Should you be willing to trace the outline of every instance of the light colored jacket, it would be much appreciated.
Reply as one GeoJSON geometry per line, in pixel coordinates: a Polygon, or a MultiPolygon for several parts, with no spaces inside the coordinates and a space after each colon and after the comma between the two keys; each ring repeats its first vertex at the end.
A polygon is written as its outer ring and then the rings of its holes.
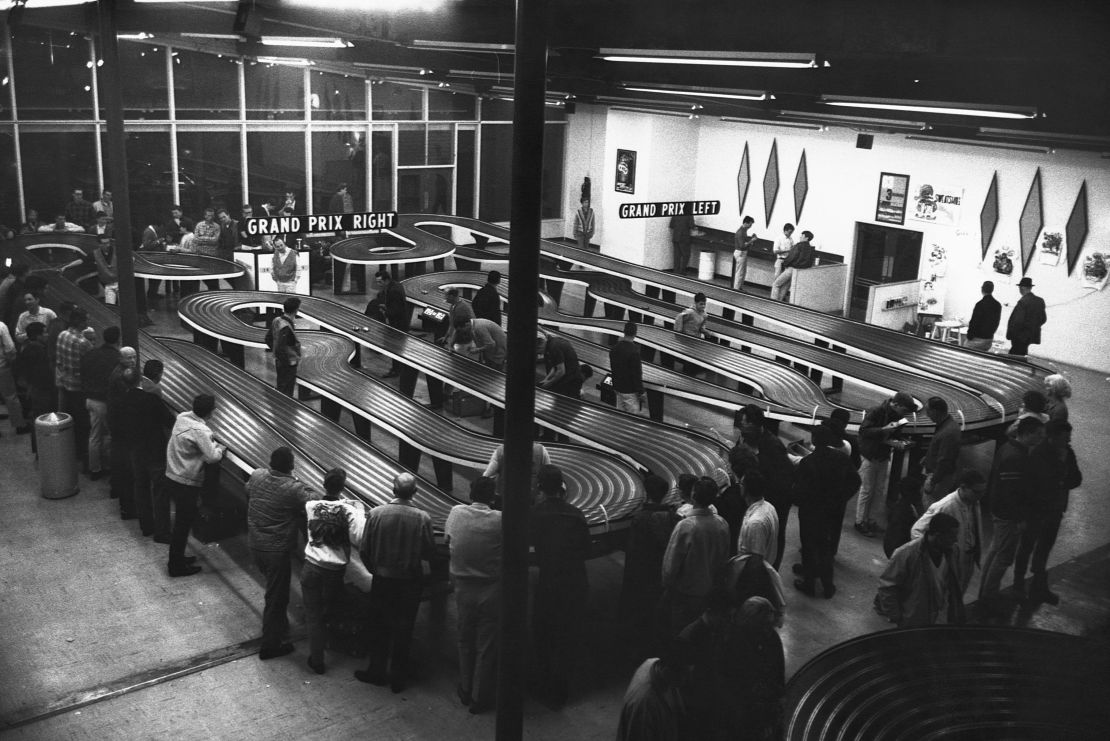
{"type": "Polygon", "coordinates": [[[878,611],[900,627],[920,627],[934,625],[940,616],[941,606],[947,596],[947,623],[963,622],[964,609],[961,589],[955,567],[955,554],[949,553],[944,563],[946,569],[944,583],[948,595],[942,594],[931,574],[931,565],[925,538],[918,538],[900,547],[893,553],[885,571],[882,575],[875,602],[878,611]]]}
{"type": "Polygon", "coordinates": [[[204,420],[192,412],[188,411],[178,414],[167,446],[166,477],[178,483],[189,486],[200,487],[204,481],[204,465],[221,461],[227,447],[215,442],[213,433],[204,420]]]}

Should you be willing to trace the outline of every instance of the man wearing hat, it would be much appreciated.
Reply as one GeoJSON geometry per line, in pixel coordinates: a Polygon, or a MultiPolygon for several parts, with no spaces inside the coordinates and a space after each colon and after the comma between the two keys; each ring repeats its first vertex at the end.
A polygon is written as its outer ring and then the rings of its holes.
{"type": "Polygon", "coordinates": [[[1011,341],[1011,347],[1009,351],[1010,355],[1027,356],[1029,344],[1039,344],[1041,340],[1041,328],[1047,320],[1044,300],[1032,293],[1033,283],[1029,277],[1023,277],[1017,286],[1021,295],[1010,316],[1007,327],[1006,338],[1011,341]]]}

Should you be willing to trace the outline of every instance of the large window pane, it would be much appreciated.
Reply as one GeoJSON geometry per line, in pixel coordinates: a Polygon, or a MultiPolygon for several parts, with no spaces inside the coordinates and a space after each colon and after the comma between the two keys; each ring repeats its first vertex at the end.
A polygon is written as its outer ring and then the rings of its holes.
{"type": "Polygon", "coordinates": [[[78,188],[82,189],[86,200],[93,201],[98,187],[94,146],[94,134],[91,129],[87,131],[77,131],[42,133],[20,133],[24,184],[28,208],[35,208],[43,221],[52,221],[55,215],[63,212],[73,190],[78,188]]]}
{"type": "Polygon", "coordinates": [[[479,218],[488,221],[507,221],[510,217],[511,177],[512,125],[486,124],[480,127],[481,143],[481,172],[479,188],[479,218]]]}
{"type": "Polygon", "coordinates": [[[10,75],[7,63],[7,54],[0,52],[0,88],[0,120],[9,121],[12,119],[12,112],[10,102],[9,88],[10,82],[10,75]]]}
{"type": "MultiPolygon", "coordinates": [[[[164,223],[169,216],[170,208],[174,201],[172,185],[173,179],[170,157],[170,132],[126,132],[126,153],[128,168],[129,201],[133,231],[140,230],[150,223],[164,223]]],[[[112,183],[108,182],[105,186],[119,196],[112,183]]],[[[107,135],[104,139],[104,150],[107,154],[107,135]]],[[[91,201],[96,199],[86,192],[87,199],[91,201]]]]}
{"type": "Polygon", "coordinates": [[[392,131],[373,131],[371,141],[372,211],[386,211],[391,210],[392,202],[392,177],[393,167],[392,144],[392,131]]]}
{"type": "Polygon", "coordinates": [[[452,165],[454,154],[453,150],[454,142],[454,134],[453,127],[449,125],[429,125],[427,132],[427,165],[452,165]]]}
{"type": "Polygon", "coordinates": [[[359,148],[361,141],[356,132],[344,131],[314,132],[312,136],[312,149],[314,204],[314,213],[330,213],[329,201],[342,184],[346,184],[354,211],[361,212],[365,207],[365,193],[362,185],[365,164],[364,151],[359,148]]]}
{"type": "Polygon", "coordinates": [[[247,104],[247,118],[257,120],[304,120],[304,102],[303,69],[280,65],[270,65],[258,63],[246,63],[244,67],[247,104]]]}
{"type": "Polygon", "coordinates": [[[452,172],[450,168],[424,168],[398,171],[398,210],[403,213],[433,213],[444,214],[448,213],[452,199],[451,192],[451,180],[452,172]]]}
{"type": "Polygon", "coordinates": [[[461,129],[458,132],[456,177],[457,184],[455,213],[460,216],[473,217],[474,213],[473,201],[474,189],[476,142],[476,131],[461,129]]]}
{"type": "Polygon", "coordinates": [[[209,205],[228,208],[233,214],[238,212],[243,204],[239,138],[238,132],[178,132],[178,151],[181,204],[191,218],[200,218],[203,214],[203,208],[209,205]]]}
{"type": "Polygon", "coordinates": [[[472,95],[449,92],[438,90],[428,90],[428,120],[469,121],[475,120],[476,112],[476,98],[472,95]]]}
{"type": "Polygon", "coordinates": [[[544,141],[541,194],[541,218],[559,218],[562,214],[562,198],[565,126],[561,124],[546,124],[544,131],[544,141]]]}
{"type": "MultiPolygon", "coordinates": [[[[164,120],[169,118],[166,68],[165,63],[165,48],[130,42],[122,41],[118,43],[119,63],[122,74],[118,76],[125,118],[145,120],[164,120]]],[[[105,66],[98,67],[98,75],[102,118],[106,118],[107,112],[104,107],[107,101],[106,88],[110,81],[105,72],[105,66]]]]}
{"type": "Polygon", "coordinates": [[[299,132],[248,132],[247,137],[250,199],[253,204],[261,204],[265,198],[272,199],[276,207],[280,207],[287,189],[292,189],[298,200],[297,210],[303,214],[306,210],[304,206],[304,135],[299,132]]]}
{"type": "Polygon", "coordinates": [[[92,103],[89,41],[73,33],[41,29],[22,25],[12,37],[12,48],[15,65],[16,96],[20,120],[45,119],[93,119],[92,103]]]}
{"type": "Polygon", "coordinates": [[[483,99],[481,110],[481,119],[484,121],[507,121],[511,122],[513,119],[513,102],[498,98],[492,99],[483,99]]]}
{"type": "Polygon", "coordinates": [[[322,72],[313,72],[310,77],[311,85],[310,97],[311,115],[313,120],[346,121],[366,120],[366,95],[364,78],[354,77],[322,72]]]}
{"type": "Polygon", "coordinates": [[[18,233],[20,226],[25,220],[19,210],[14,141],[13,134],[5,132],[0,134],[0,223],[18,233]]]}
{"type": "Polygon", "coordinates": [[[399,127],[398,154],[398,166],[418,166],[426,164],[425,155],[425,127],[421,124],[416,125],[403,125],[399,127]]]}
{"type": "Polygon", "coordinates": [[[373,86],[372,93],[373,119],[378,120],[423,120],[423,89],[407,87],[388,82],[382,82],[373,86]]]}
{"type": "MultiPolygon", "coordinates": [[[[238,60],[228,56],[224,57],[181,49],[175,49],[173,66],[176,116],[180,119],[239,119],[238,71],[240,64],[238,60]]],[[[298,110],[302,107],[298,99],[293,103],[298,110]]]]}

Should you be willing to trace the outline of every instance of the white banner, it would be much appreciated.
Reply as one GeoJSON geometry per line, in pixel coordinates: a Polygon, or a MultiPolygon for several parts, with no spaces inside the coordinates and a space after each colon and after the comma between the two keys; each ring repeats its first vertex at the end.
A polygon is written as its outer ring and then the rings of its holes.
{"type": "Polygon", "coordinates": [[[914,206],[907,215],[910,220],[943,226],[954,227],[959,224],[961,216],[964,190],[960,188],[926,183],[917,187],[914,197],[914,206]]]}

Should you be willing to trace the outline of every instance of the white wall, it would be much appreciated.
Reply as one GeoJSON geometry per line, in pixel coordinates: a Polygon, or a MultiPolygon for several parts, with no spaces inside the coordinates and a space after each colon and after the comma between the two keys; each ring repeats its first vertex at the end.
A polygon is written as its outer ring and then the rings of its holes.
{"type": "MultiPolygon", "coordinates": [[[[991,254],[982,260],[979,216],[993,173],[999,173],[999,222],[990,247],[1011,246],[1020,254],[1018,222],[1033,175],[1041,169],[1045,231],[1063,231],[1082,182],[1087,181],[1089,232],[1074,273],[1068,276],[1065,258],[1056,266],[1043,265],[1035,254],[1028,271],[1049,311],[1041,345],[1032,347],[1034,357],[1110,372],[1110,291],[1090,292],[1078,281],[1084,256],[1095,250],[1110,250],[1110,161],[1092,153],[1066,152],[1043,154],[907,140],[903,135],[875,134],[872,150],[856,149],[856,132],[846,130],[812,131],[726,122],[705,118],[694,121],[614,111],[607,116],[603,173],[595,182],[595,204],[604,193],[605,205],[597,214],[606,231],[603,252],[651,266],[669,266],[669,241],[664,218],[644,224],[617,219],[611,176],[618,147],[638,150],[637,194],[618,200],[649,201],[683,198],[693,176],[692,198],[722,200],[721,214],[696,219],[700,225],[735,231],[742,215],[737,207],[736,180],[745,141],[748,145],[752,179],[742,213],[753,216],[757,235],[774,239],[785,221],[795,222],[793,184],[802,150],[806,151],[809,190],[797,228],[813,231],[818,249],[843,255],[851,266],[856,222],[873,223],[881,172],[910,175],[909,211],[917,187],[923,183],[964,188],[961,222],[955,228],[925,224],[908,218],[902,228],[923,232],[922,275],[932,243],[943,245],[949,256],[945,287],[945,317],[969,317],[983,279],[996,282],[995,295],[1004,305],[1000,337],[1017,294],[1020,266],[1009,282],[991,270],[991,254]],[[772,142],[777,140],[780,188],[769,223],[764,216],[763,181],[772,142]],[[693,141],[693,168],[685,161],[693,141]]],[[[580,179],[567,169],[575,200],[580,179]]],[[[580,135],[578,123],[572,115],[570,138],[580,135]]]]}
{"type": "Polygon", "coordinates": [[[567,115],[568,124],[565,145],[564,178],[563,236],[573,240],[574,216],[578,208],[583,178],[590,177],[592,205],[596,216],[593,243],[604,243],[604,225],[601,216],[604,211],[606,194],[603,185],[606,181],[603,169],[605,160],[606,108],[602,106],[593,106],[578,104],[575,113],[567,115]]]}

